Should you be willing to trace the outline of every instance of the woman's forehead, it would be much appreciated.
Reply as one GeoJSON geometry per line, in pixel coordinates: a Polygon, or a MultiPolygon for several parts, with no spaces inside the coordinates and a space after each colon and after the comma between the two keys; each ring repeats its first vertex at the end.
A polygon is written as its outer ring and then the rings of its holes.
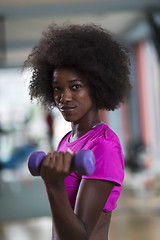
{"type": "Polygon", "coordinates": [[[65,79],[71,82],[76,81],[80,81],[87,82],[86,80],[76,69],[72,68],[56,68],[53,72],[53,81],[56,82],[58,80],[65,79]]]}

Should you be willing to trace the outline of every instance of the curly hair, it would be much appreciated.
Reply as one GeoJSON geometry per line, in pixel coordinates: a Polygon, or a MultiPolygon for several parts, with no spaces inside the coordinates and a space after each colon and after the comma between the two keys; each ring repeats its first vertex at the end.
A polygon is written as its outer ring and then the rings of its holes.
{"type": "Polygon", "coordinates": [[[127,49],[114,39],[111,33],[98,25],[92,24],[81,25],[69,24],[71,25],[64,24],[60,26],[56,24],[52,24],[44,31],[40,40],[37,46],[35,46],[22,67],[31,67],[33,71],[29,86],[29,93],[31,101],[35,98],[44,105],[50,108],[55,107],[52,85],[51,86],[53,73],[56,68],[73,68],[87,79],[92,98],[96,102],[98,110],[99,109],[113,110],[119,107],[120,103],[124,102],[125,99],[128,94],[130,88],[129,75],[129,61],[127,49]]]}

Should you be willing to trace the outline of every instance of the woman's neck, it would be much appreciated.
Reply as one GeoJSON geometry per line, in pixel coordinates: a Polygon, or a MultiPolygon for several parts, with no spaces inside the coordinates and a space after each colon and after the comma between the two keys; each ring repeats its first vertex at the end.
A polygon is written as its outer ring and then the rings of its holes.
{"type": "Polygon", "coordinates": [[[70,142],[72,142],[76,140],[82,136],[90,130],[97,124],[101,122],[99,115],[97,113],[97,115],[87,121],[82,121],[78,123],[73,123],[72,121],[71,125],[72,129],[72,134],[70,138],[70,142]]]}

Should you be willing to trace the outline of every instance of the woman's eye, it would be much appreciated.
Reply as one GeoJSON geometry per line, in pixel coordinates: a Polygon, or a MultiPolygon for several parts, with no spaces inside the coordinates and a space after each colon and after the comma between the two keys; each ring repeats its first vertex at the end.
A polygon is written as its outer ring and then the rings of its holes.
{"type": "Polygon", "coordinates": [[[59,87],[53,87],[53,91],[56,92],[61,91],[61,88],[59,87]]]}
{"type": "Polygon", "coordinates": [[[82,85],[77,84],[75,85],[74,86],[73,84],[72,89],[76,90],[82,87],[80,86],[82,85]]]}

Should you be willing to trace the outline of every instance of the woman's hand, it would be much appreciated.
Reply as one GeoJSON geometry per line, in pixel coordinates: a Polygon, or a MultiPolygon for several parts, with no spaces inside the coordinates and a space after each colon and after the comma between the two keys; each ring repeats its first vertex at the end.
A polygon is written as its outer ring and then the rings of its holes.
{"type": "Polygon", "coordinates": [[[68,152],[56,152],[55,150],[55,152],[47,154],[47,155],[43,161],[40,172],[40,174],[46,185],[53,185],[64,182],[65,177],[69,175],[71,171],[71,165],[73,154],[72,154],[68,152]]]}

